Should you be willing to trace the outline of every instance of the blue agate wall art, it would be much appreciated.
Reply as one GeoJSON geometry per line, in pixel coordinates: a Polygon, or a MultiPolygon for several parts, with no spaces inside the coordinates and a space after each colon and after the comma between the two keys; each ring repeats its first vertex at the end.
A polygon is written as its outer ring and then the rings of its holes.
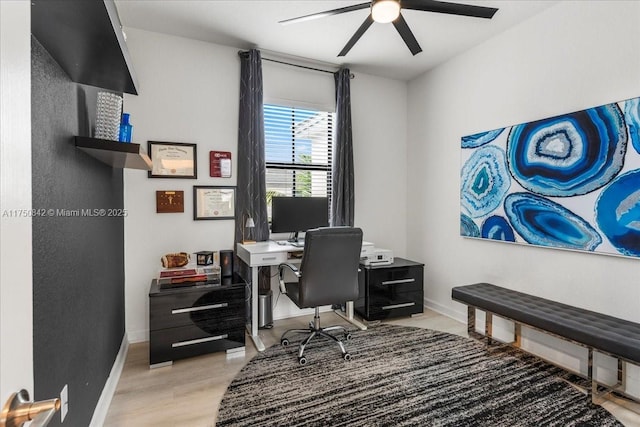
{"type": "Polygon", "coordinates": [[[640,257],[640,97],[563,115],[463,137],[461,141],[461,205],[460,232],[462,236],[592,252],[601,254],[640,257]]]}

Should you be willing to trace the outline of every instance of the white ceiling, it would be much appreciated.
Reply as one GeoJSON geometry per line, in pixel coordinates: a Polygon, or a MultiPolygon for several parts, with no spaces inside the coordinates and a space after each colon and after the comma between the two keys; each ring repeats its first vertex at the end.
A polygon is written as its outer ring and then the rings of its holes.
{"type": "Polygon", "coordinates": [[[492,20],[410,10],[403,10],[403,15],[424,51],[413,57],[392,24],[374,23],[344,58],[336,56],[368,15],[369,9],[361,10],[289,25],[277,24],[280,20],[367,2],[360,0],[343,0],[339,1],[311,0],[284,1],[280,0],[237,0],[233,1],[213,0],[121,0],[116,3],[123,26],[163,33],[245,49],[253,47],[261,48],[267,58],[270,51],[284,56],[315,61],[321,65],[348,65],[352,70],[403,80],[409,80],[464,51],[556,4],[560,0],[522,0],[456,1],[454,2],[499,8],[492,20]]]}

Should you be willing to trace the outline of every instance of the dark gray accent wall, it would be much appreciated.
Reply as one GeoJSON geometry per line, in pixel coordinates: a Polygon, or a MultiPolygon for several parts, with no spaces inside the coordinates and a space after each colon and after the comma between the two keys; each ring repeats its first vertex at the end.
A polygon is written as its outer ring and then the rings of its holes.
{"type": "Polygon", "coordinates": [[[121,169],[113,169],[75,148],[74,135],[90,136],[90,123],[87,103],[95,102],[97,89],[73,83],[36,39],[32,37],[32,166],[33,208],[37,214],[33,219],[33,319],[35,400],[57,397],[64,386],[68,383],[69,411],[63,424],[57,414],[49,425],[85,426],[89,424],[120,347],[125,331],[124,296],[124,218],[120,216],[100,216],[99,210],[123,209],[123,175],[121,169]]]}

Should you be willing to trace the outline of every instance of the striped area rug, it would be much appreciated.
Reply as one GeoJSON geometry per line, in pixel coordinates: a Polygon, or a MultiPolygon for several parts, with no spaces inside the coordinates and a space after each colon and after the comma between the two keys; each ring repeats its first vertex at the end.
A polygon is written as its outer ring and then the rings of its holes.
{"type": "Polygon", "coordinates": [[[241,371],[226,391],[220,407],[216,426],[518,426],[622,426],[606,410],[590,403],[590,399],[560,378],[564,371],[510,348],[489,352],[477,341],[442,332],[383,324],[364,331],[356,331],[346,347],[354,358],[349,362],[342,360],[337,345],[324,340],[313,341],[306,351],[307,365],[298,366],[296,342],[286,348],[276,345],[257,355],[241,371]]]}

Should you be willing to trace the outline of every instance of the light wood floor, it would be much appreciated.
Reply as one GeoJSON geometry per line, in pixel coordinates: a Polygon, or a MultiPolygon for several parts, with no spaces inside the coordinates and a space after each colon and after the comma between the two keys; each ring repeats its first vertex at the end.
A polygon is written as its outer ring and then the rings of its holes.
{"type": "MultiPolygon", "coordinates": [[[[107,415],[105,427],[214,427],[218,407],[227,387],[239,371],[257,353],[251,341],[248,337],[246,351],[238,356],[228,358],[224,352],[177,361],[171,366],[149,370],[148,343],[139,343],[130,345],[123,371],[107,415]]],[[[467,336],[465,325],[447,317],[425,309],[425,313],[419,316],[394,320],[386,323],[427,328],[467,336]]],[[[279,342],[280,335],[284,330],[292,328],[305,328],[312,316],[300,317],[276,321],[274,328],[260,331],[260,336],[267,347],[279,342]]],[[[626,427],[640,427],[640,415],[608,402],[604,406],[617,417],[626,427]]],[[[338,316],[330,312],[321,315],[323,325],[347,324],[338,316]]]]}

